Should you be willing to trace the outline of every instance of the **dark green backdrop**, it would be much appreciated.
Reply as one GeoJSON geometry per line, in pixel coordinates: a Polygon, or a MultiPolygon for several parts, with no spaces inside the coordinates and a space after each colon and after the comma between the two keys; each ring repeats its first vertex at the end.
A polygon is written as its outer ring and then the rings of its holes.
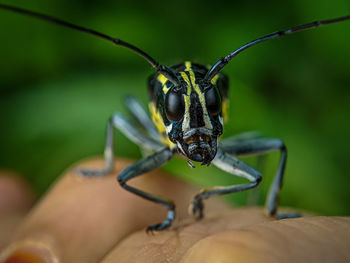
{"type": "MultiPolygon", "coordinates": [[[[123,97],[131,93],[147,105],[146,79],[153,70],[143,59],[127,50],[91,36],[0,10],[0,166],[17,170],[27,177],[38,192],[42,193],[57,176],[68,166],[81,158],[103,154],[105,127],[108,118],[114,111],[123,111],[123,97]]],[[[250,130],[262,131],[266,136],[282,138],[286,142],[289,152],[285,182],[281,198],[282,204],[307,209],[324,214],[350,214],[349,202],[350,198],[348,169],[350,146],[349,105],[350,91],[350,22],[345,22],[270,41],[250,49],[236,57],[224,71],[230,78],[230,118],[224,132],[224,137],[250,130]]],[[[350,0],[335,0],[322,4],[318,1],[293,0],[287,1],[153,1],[149,3],[145,1],[41,0],[26,1],[14,0],[0,0],[4,3],[9,3],[60,17],[78,24],[88,26],[130,42],[140,47],[163,63],[169,65],[188,60],[210,65],[219,58],[249,41],[273,31],[319,19],[332,18],[350,13],[350,0]]],[[[183,159],[175,159],[164,168],[181,177],[205,186],[243,182],[212,167],[190,169],[183,159]]],[[[270,153],[267,158],[261,193],[261,203],[277,166],[279,153],[270,153]]],[[[139,149],[117,132],[117,154],[140,159],[139,149]]],[[[241,193],[229,198],[241,204],[245,203],[246,193],[241,193]]],[[[256,159],[249,157],[248,162],[254,166],[256,159]]]]}

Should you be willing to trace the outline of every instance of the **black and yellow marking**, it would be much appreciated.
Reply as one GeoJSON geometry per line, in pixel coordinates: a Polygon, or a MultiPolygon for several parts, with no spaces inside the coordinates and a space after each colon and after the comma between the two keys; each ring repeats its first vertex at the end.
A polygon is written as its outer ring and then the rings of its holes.
{"type": "MultiPolygon", "coordinates": [[[[182,121],[182,129],[184,132],[198,125],[202,126],[208,129],[213,129],[213,124],[212,124],[207,110],[205,98],[205,92],[200,84],[209,69],[205,66],[187,61],[186,62],[176,65],[171,68],[179,78],[186,88],[183,93],[183,97],[185,105],[185,112],[182,121]],[[198,98],[200,105],[195,106],[198,108],[193,109],[194,105],[193,106],[194,97],[198,98]],[[191,114],[191,104],[192,106],[192,111],[196,109],[196,114],[191,114]]],[[[166,117],[164,110],[164,104],[165,96],[174,85],[163,75],[159,73],[155,73],[149,80],[149,91],[151,99],[149,105],[152,120],[161,135],[162,142],[169,147],[173,147],[175,145],[169,139],[167,133],[172,129],[172,123],[166,117]]],[[[219,116],[226,122],[228,110],[228,81],[226,75],[219,73],[209,82],[218,88],[222,101],[222,111],[219,116]]]]}

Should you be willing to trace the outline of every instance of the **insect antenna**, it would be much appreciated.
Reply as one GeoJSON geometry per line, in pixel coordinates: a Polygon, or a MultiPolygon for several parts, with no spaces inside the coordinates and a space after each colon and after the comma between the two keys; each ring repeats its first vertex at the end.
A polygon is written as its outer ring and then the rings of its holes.
{"type": "Polygon", "coordinates": [[[110,36],[92,29],[77,25],[71,23],[45,14],[28,10],[13,6],[2,4],[0,2],[0,9],[4,9],[16,13],[32,17],[61,26],[86,33],[106,40],[111,42],[116,45],[124,47],[131,50],[136,53],[142,57],[151,64],[153,68],[155,68],[157,72],[161,73],[163,75],[176,86],[180,86],[180,81],[172,70],[164,65],[159,64],[158,62],[145,52],[133,45],[120,39],[116,38],[110,36]]]}
{"type": "Polygon", "coordinates": [[[333,19],[318,21],[313,22],[293,27],[286,30],[278,31],[264,36],[247,43],[224,57],[219,59],[211,68],[207,73],[203,81],[209,84],[212,79],[217,74],[227,65],[230,60],[248,48],[256,45],[265,41],[276,38],[279,38],[283,36],[293,34],[293,33],[320,26],[329,24],[341,22],[350,19],[350,15],[345,16],[333,19]]]}

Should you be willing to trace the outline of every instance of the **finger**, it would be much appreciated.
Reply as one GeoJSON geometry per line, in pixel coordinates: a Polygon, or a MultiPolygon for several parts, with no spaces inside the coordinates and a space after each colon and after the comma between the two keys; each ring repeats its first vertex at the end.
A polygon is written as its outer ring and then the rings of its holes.
{"type": "Polygon", "coordinates": [[[232,262],[233,259],[238,262],[267,262],[272,263],[287,262],[350,262],[349,243],[350,245],[350,217],[308,217],[306,218],[288,219],[271,222],[211,236],[200,241],[190,248],[182,259],[181,263],[196,262],[232,262]]]}
{"type": "MultiPolygon", "coordinates": [[[[166,210],[157,205],[142,199],[122,189],[116,181],[115,175],[132,162],[118,159],[116,163],[116,168],[114,173],[104,177],[92,177],[88,178],[79,176],[72,170],[68,170],[32,212],[18,231],[11,246],[5,252],[3,258],[7,257],[11,254],[29,255],[34,254],[41,258],[45,258],[46,262],[53,262],[57,260],[61,262],[97,262],[124,237],[130,233],[143,228],[150,224],[162,221],[166,214],[166,210]]],[[[187,212],[188,199],[198,190],[163,173],[157,171],[134,179],[131,184],[138,188],[174,199],[178,206],[179,218],[183,218],[187,212]]],[[[103,159],[81,163],[79,167],[90,169],[102,169],[104,164],[103,159]]],[[[221,205],[216,203],[216,207],[221,205]]]]}
{"type": "Polygon", "coordinates": [[[141,232],[135,233],[118,244],[104,259],[103,263],[122,262],[180,262],[184,263],[209,262],[259,262],[349,262],[348,245],[350,241],[350,218],[332,217],[310,217],[295,219],[277,220],[266,217],[261,208],[241,208],[214,215],[212,214],[202,221],[188,225],[173,231],[159,233],[150,239],[141,232]]]}
{"type": "Polygon", "coordinates": [[[0,250],[4,248],[10,240],[10,236],[13,234],[14,230],[21,221],[29,209],[32,205],[34,201],[34,195],[29,186],[24,180],[15,173],[11,171],[5,170],[0,170],[0,234],[0,250]]]}
{"type": "MultiPolygon", "coordinates": [[[[274,220],[273,218],[267,217],[262,208],[238,208],[236,209],[217,211],[207,211],[204,219],[197,222],[191,220],[180,222],[178,227],[170,231],[159,232],[153,236],[147,236],[144,232],[139,231],[128,237],[120,243],[104,258],[103,263],[126,262],[142,262],[147,263],[168,262],[179,262],[186,253],[189,248],[204,238],[221,232],[234,230],[253,225],[274,220]]],[[[220,262],[213,259],[211,262],[220,262]]]]}
{"type": "Polygon", "coordinates": [[[0,213],[1,215],[17,212],[19,211],[24,212],[28,210],[33,204],[35,198],[33,193],[28,184],[19,175],[14,172],[7,170],[0,170],[0,213]]]}

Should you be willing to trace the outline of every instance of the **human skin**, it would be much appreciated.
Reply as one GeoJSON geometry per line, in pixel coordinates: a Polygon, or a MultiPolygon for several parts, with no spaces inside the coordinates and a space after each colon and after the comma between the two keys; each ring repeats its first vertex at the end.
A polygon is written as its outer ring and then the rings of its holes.
{"type": "Polygon", "coordinates": [[[8,189],[0,192],[0,232],[8,234],[0,235],[0,244],[3,248],[0,258],[0,262],[12,263],[37,262],[163,262],[320,262],[350,262],[350,218],[317,216],[280,220],[266,216],[263,209],[258,207],[234,208],[220,200],[215,198],[205,201],[205,218],[199,222],[187,214],[189,202],[198,189],[170,176],[164,172],[156,171],[132,180],[130,184],[147,191],[168,197],[176,202],[177,219],[169,230],[147,234],[145,229],[148,225],[162,221],[166,214],[166,210],[160,206],[138,197],[122,189],[116,181],[115,175],[133,161],[122,159],[117,159],[113,173],[104,177],[82,177],[74,171],[76,167],[94,169],[103,168],[103,160],[89,160],[74,165],[66,171],[35,206],[28,212],[33,197],[25,186],[17,179],[3,187],[4,178],[17,178],[0,171],[0,189],[8,189]]]}

